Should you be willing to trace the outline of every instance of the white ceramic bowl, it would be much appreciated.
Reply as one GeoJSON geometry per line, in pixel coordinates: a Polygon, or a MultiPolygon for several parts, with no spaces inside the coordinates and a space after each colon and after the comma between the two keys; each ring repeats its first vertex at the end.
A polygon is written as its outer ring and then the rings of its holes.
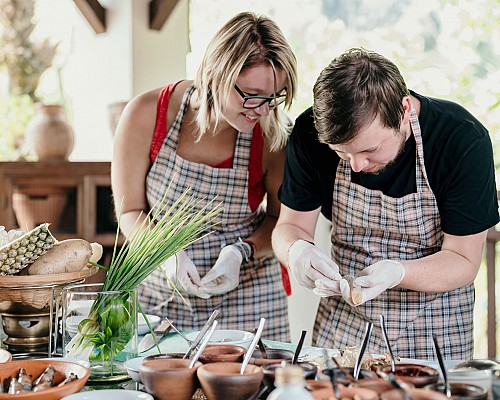
{"type": "Polygon", "coordinates": [[[12,360],[12,357],[11,353],[6,350],[2,349],[0,349],[0,363],[4,363],[12,360]]]}
{"type": "Polygon", "coordinates": [[[102,389],[104,390],[85,391],[64,397],[62,400],[100,400],[104,399],[109,400],[153,400],[153,396],[147,393],[140,391],[131,390],[115,389],[102,389]]]}
{"type": "Polygon", "coordinates": [[[142,383],[142,381],[139,372],[139,368],[145,358],[145,356],[144,356],[126,360],[123,365],[125,366],[129,375],[135,382],[142,383]]]}
{"type": "MultiPolygon", "coordinates": [[[[138,326],[137,331],[138,335],[144,335],[150,332],[147,324],[142,314],[138,314],[138,317],[137,322],[138,326]]],[[[159,324],[161,318],[158,316],[154,315],[146,314],[146,316],[153,329],[159,324]]]]}
{"type": "MultiPolygon", "coordinates": [[[[244,347],[248,350],[252,341],[254,337],[253,333],[247,331],[237,330],[224,330],[215,330],[212,335],[209,344],[227,344],[236,345],[244,347]]],[[[196,331],[186,335],[187,338],[192,341],[196,338],[200,331],[196,331]]]]}

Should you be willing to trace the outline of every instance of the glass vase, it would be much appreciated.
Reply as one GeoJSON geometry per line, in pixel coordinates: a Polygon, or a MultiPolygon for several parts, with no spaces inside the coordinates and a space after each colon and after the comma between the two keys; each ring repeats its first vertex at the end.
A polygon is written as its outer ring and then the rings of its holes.
{"type": "Polygon", "coordinates": [[[118,380],[130,379],[123,363],[129,359],[137,357],[137,311],[136,290],[101,291],[103,284],[84,284],[65,287],[62,292],[62,338],[63,356],[89,362],[91,371],[91,380],[120,381],[118,380]]]}

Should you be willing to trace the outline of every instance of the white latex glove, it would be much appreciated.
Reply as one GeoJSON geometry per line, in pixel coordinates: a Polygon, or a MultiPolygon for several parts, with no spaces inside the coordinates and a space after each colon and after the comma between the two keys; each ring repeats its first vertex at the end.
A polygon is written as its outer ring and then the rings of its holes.
{"type": "Polygon", "coordinates": [[[240,250],[234,245],[230,245],[223,247],[215,264],[200,281],[201,290],[209,295],[219,295],[224,294],[234,289],[238,286],[241,265],[243,260],[243,256],[240,250]]]}
{"type": "Polygon", "coordinates": [[[299,284],[311,290],[316,287],[315,281],[320,280],[330,281],[333,286],[335,281],[339,281],[342,279],[339,273],[339,268],[330,257],[325,254],[312,244],[303,240],[298,240],[291,245],[289,252],[289,268],[293,276],[299,284]]]}
{"type": "Polygon", "coordinates": [[[210,296],[200,290],[200,277],[195,265],[184,251],[180,251],[165,261],[161,266],[167,277],[168,277],[167,282],[168,287],[174,291],[176,289],[182,294],[188,294],[195,295],[202,298],[209,298],[210,296]]]}
{"type": "Polygon", "coordinates": [[[338,280],[334,280],[318,279],[314,282],[316,287],[313,290],[314,293],[319,296],[324,297],[341,296],[340,282],[342,282],[338,280]]]}
{"type": "Polygon", "coordinates": [[[352,304],[350,288],[348,283],[344,278],[340,283],[340,287],[343,299],[352,306],[356,306],[364,303],[378,296],[386,290],[395,287],[401,282],[405,275],[405,271],[404,267],[400,262],[391,260],[382,260],[364,269],[361,273],[361,275],[354,280],[354,284],[358,286],[362,294],[362,301],[358,304],[352,304]]]}

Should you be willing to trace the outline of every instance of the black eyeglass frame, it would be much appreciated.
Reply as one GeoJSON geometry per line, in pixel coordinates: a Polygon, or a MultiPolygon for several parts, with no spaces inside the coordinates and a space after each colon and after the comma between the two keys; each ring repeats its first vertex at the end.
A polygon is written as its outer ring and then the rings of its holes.
{"type": "MultiPolygon", "coordinates": [[[[243,108],[248,109],[254,109],[262,106],[266,103],[268,103],[270,109],[272,109],[283,103],[285,101],[287,94],[281,94],[273,96],[266,96],[250,95],[252,96],[246,95],[235,83],[234,87],[238,94],[242,97],[243,101],[243,108]],[[256,100],[259,99],[263,101],[260,104],[252,107],[246,106],[247,100],[256,100]]],[[[286,90],[286,86],[285,88],[284,90],[286,90]]]]}

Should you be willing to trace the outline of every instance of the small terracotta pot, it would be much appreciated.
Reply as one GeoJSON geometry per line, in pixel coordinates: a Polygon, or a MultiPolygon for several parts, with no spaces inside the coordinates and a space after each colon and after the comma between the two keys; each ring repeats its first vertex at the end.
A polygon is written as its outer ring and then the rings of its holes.
{"type": "MultiPolygon", "coordinates": [[[[281,367],[281,364],[265,364],[261,366],[262,370],[264,374],[264,382],[268,388],[269,392],[275,389],[274,380],[275,382],[275,373],[276,369],[281,367]]],[[[304,372],[304,379],[315,379],[317,374],[317,366],[311,363],[307,362],[298,362],[296,365],[300,366],[304,372]]]]}
{"type": "Polygon", "coordinates": [[[250,358],[250,363],[252,364],[261,366],[265,364],[281,363],[283,361],[292,361],[294,355],[294,351],[283,349],[266,349],[267,358],[262,358],[262,354],[259,350],[255,350],[251,359],[250,358]]]}
{"type": "MultiPolygon", "coordinates": [[[[442,393],[425,389],[416,389],[406,389],[407,394],[411,397],[412,400],[450,400],[442,393]]],[[[404,400],[404,396],[400,391],[396,389],[392,389],[392,390],[385,392],[380,395],[380,400],[404,400]]]]}
{"type": "MultiPolygon", "coordinates": [[[[362,400],[378,400],[378,394],[374,391],[366,388],[346,387],[341,384],[338,385],[341,395],[341,399],[354,399],[354,398],[362,400]]],[[[306,380],[306,382],[313,390],[311,394],[315,400],[329,400],[335,398],[334,396],[333,387],[330,381],[324,381],[306,380]]]]}
{"type": "Polygon", "coordinates": [[[248,365],[245,369],[244,375],[240,374],[242,363],[222,362],[216,362],[203,365],[198,369],[197,374],[202,388],[208,400],[245,400],[250,398],[258,392],[263,378],[263,373],[260,367],[253,365],[248,365]]]}
{"type": "Polygon", "coordinates": [[[148,393],[152,394],[156,400],[190,400],[199,386],[196,373],[198,368],[202,365],[200,361],[196,362],[193,368],[187,368],[192,360],[176,359],[155,359],[147,361],[145,360],[139,368],[141,379],[148,393]]]}
{"type": "Polygon", "coordinates": [[[199,360],[204,364],[218,362],[242,362],[245,355],[247,351],[245,347],[240,346],[230,345],[207,345],[202,354],[200,355],[199,360]]]}
{"type": "MultiPolygon", "coordinates": [[[[450,382],[449,384],[450,388],[451,394],[452,399],[482,400],[486,400],[488,397],[488,392],[483,388],[479,386],[471,384],[450,382]]],[[[438,391],[444,393],[444,384],[440,383],[426,386],[425,389],[433,390],[438,391]]]]}
{"type": "Polygon", "coordinates": [[[352,387],[359,387],[369,389],[374,391],[379,394],[380,394],[386,391],[392,390],[393,388],[392,384],[388,381],[382,378],[367,378],[365,379],[361,379],[351,384],[352,387]]]}
{"type": "MultiPolygon", "coordinates": [[[[439,378],[439,371],[436,369],[429,366],[407,363],[402,363],[400,364],[396,364],[395,375],[397,378],[407,383],[411,384],[417,388],[421,388],[428,385],[437,383],[439,378]]],[[[386,365],[377,369],[378,373],[382,376],[389,374],[391,371],[391,365],[386,365]]]]}
{"type": "MultiPolygon", "coordinates": [[[[345,386],[349,386],[351,379],[343,372],[345,371],[349,373],[351,378],[354,376],[354,368],[350,367],[346,367],[341,369],[337,368],[332,368],[335,375],[337,382],[345,386]]],[[[368,370],[361,369],[357,380],[362,380],[372,378],[376,378],[377,376],[375,372],[368,370]]],[[[330,373],[328,369],[321,370],[320,379],[326,380],[330,380],[330,373]]]]}

